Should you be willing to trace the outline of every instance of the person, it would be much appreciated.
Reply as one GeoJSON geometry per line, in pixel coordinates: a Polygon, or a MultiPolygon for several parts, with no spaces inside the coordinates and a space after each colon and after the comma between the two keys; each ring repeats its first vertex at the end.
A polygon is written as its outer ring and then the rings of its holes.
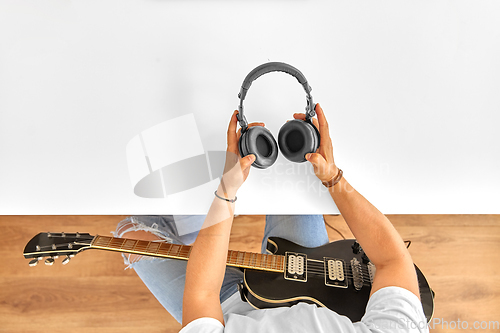
{"type": "MultiPolygon", "coordinates": [[[[369,299],[364,316],[359,322],[352,323],[348,318],[326,308],[303,302],[292,306],[267,309],[257,309],[242,301],[237,290],[237,283],[242,281],[243,274],[240,269],[226,266],[227,253],[237,191],[246,180],[255,157],[251,155],[243,157],[239,155],[237,145],[241,129],[236,132],[236,111],[232,114],[227,133],[227,151],[224,172],[207,215],[145,216],[132,216],[119,223],[114,236],[150,240],[166,240],[179,244],[189,244],[194,242],[188,261],[144,258],[134,254],[125,258],[154,295],[173,317],[182,324],[181,333],[202,332],[375,332],[429,332],[420,300],[418,281],[412,259],[401,237],[388,219],[349,184],[335,163],[327,119],[321,107],[318,103],[315,108],[318,119],[313,118],[313,123],[319,130],[321,137],[320,146],[315,153],[306,154],[306,158],[312,165],[316,176],[324,183],[334,179],[338,181],[335,185],[328,187],[328,191],[353,234],[376,268],[369,299]],[[180,223],[189,224],[198,231],[180,236],[176,226],[180,223]]],[[[299,215],[293,216],[267,215],[261,253],[265,251],[267,238],[273,236],[284,238],[306,247],[315,247],[327,244],[329,240],[322,215],[299,215]]],[[[305,114],[294,114],[294,119],[305,119],[305,114]]],[[[263,123],[253,123],[248,126],[263,126],[263,123]]]]}

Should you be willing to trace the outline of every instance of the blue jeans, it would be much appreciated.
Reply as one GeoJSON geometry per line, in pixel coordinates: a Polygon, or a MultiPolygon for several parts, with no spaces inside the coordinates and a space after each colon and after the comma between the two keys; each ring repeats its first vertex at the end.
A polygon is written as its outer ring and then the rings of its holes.
{"type": "MultiPolygon", "coordinates": [[[[138,275],[156,298],[180,324],[182,320],[182,304],[187,261],[180,260],[145,257],[130,263],[127,255],[124,255],[125,263],[135,270],[138,275]]],[[[141,230],[149,231],[161,238],[177,244],[189,244],[193,243],[205,219],[205,215],[168,215],[164,216],[135,216],[129,217],[119,223],[114,233],[115,237],[121,237],[125,232],[141,230]]],[[[266,253],[267,238],[273,236],[280,237],[306,247],[318,247],[329,242],[323,215],[267,215],[265,229],[260,253],[266,253]]],[[[221,304],[237,291],[237,283],[243,281],[243,273],[239,268],[227,267],[220,293],[220,300],[221,304]]]]}

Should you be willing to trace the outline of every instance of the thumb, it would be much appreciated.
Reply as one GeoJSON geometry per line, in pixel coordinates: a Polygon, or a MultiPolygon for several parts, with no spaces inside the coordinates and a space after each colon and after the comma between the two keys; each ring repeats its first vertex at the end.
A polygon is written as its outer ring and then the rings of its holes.
{"type": "Polygon", "coordinates": [[[315,166],[319,166],[322,161],[320,160],[324,159],[322,155],[317,153],[309,153],[305,155],[305,156],[308,161],[315,166]]]}
{"type": "Polygon", "coordinates": [[[321,167],[325,161],[324,157],[320,154],[316,153],[307,153],[305,157],[313,166],[315,171],[317,171],[322,168],[321,167]]]}
{"type": "Polygon", "coordinates": [[[247,168],[254,162],[256,158],[254,154],[250,154],[242,158],[242,168],[243,170],[247,168]]]}

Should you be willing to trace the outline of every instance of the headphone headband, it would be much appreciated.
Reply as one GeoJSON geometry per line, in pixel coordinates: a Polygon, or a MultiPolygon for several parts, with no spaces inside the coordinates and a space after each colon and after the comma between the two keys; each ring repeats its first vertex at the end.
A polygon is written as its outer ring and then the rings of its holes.
{"type": "Polygon", "coordinates": [[[243,82],[238,96],[240,99],[239,112],[237,117],[242,128],[242,133],[247,130],[248,124],[243,113],[243,102],[250,87],[254,80],[265,74],[278,71],[287,73],[295,77],[297,80],[303,87],[307,95],[306,121],[313,123],[310,119],[315,115],[315,106],[310,93],[312,89],[309,85],[304,75],[296,68],[288,64],[280,62],[268,62],[257,67],[250,72],[245,78],[243,82]]]}

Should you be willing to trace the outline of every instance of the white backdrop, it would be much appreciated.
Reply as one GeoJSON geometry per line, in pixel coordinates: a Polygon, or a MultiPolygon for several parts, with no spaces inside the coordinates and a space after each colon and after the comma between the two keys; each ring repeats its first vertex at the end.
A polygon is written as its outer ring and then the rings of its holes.
{"type": "MultiPolygon", "coordinates": [[[[43,1],[0,1],[0,214],[206,214],[212,200],[217,178],[186,191],[156,199],[136,196],[127,147],[142,132],[184,115],[195,122],[189,123],[204,151],[226,150],[226,131],[231,114],[238,104],[237,94],[247,72],[267,61],[282,61],[299,68],[311,84],[314,101],[321,103],[329,122],[336,163],[353,186],[384,213],[500,213],[500,133],[500,3],[495,1],[148,1],[43,1]]],[[[308,164],[293,164],[280,156],[276,164],[268,170],[253,169],[238,195],[236,214],[329,214],[339,212],[308,164]]],[[[276,138],[281,125],[296,112],[304,112],[305,94],[294,78],[282,73],[270,73],[253,82],[244,104],[248,121],[264,121],[276,138]]],[[[182,126],[165,137],[165,151],[180,151],[185,141],[182,126]]],[[[169,154],[174,161],[181,157],[169,154]]]]}

